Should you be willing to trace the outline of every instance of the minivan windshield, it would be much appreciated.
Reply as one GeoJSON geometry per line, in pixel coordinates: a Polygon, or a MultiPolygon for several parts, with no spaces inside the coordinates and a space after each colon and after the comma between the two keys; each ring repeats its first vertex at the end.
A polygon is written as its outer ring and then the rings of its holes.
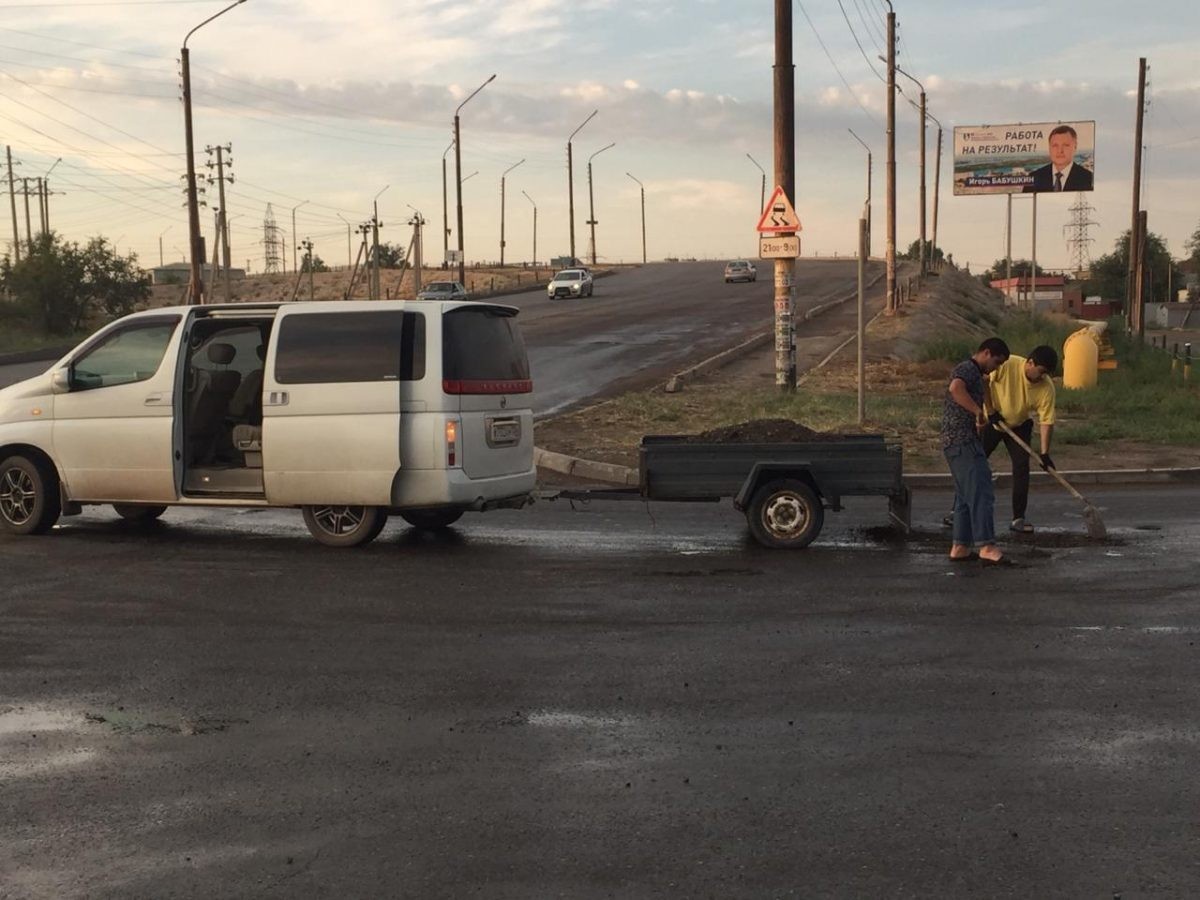
{"type": "Polygon", "coordinates": [[[443,376],[445,390],[449,393],[519,393],[532,391],[528,358],[524,342],[514,313],[510,310],[494,307],[463,307],[447,311],[443,317],[443,376]]]}

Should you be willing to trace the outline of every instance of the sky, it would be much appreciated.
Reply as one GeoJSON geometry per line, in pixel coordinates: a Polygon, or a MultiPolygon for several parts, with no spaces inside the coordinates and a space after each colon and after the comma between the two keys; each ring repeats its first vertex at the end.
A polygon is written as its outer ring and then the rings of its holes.
{"type": "MultiPolygon", "coordinates": [[[[360,224],[378,201],[383,240],[407,245],[415,209],[425,216],[426,261],[441,259],[442,157],[450,144],[455,108],[492,74],[497,77],[460,110],[466,259],[494,261],[500,256],[501,177],[505,170],[507,261],[531,259],[535,203],[539,259],[569,253],[566,139],[595,109],[599,111],[573,139],[576,255],[588,254],[588,159],[592,159],[597,253],[600,262],[641,259],[640,181],[644,186],[649,257],[733,257],[754,254],[761,185],[760,162],[771,190],[773,4],[767,0],[364,0],[354,3],[247,0],[190,36],[197,167],[207,174],[205,146],[231,145],[233,183],[226,188],[234,264],[261,272],[267,203],[290,248],[308,237],[327,264],[345,264],[357,247],[357,233],[348,252],[346,223],[360,224]]],[[[1194,62],[1200,11],[1194,0],[1007,0],[894,0],[899,26],[899,64],[926,86],[930,112],[945,128],[938,238],[945,251],[977,272],[1005,253],[1005,198],[951,196],[952,129],[955,125],[1096,119],[1096,189],[1089,200],[1093,256],[1107,252],[1130,223],[1138,57],[1150,60],[1143,199],[1151,227],[1178,257],[1200,221],[1200,73],[1194,62]]],[[[146,264],[184,259],[188,233],[183,191],[184,133],[177,60],[184,34],[227,4],[202,0],[140,0],[12,3],[0,0],[0,142],[12,147],[16,178],[49,175],[51,227],[71,241],[102,235],[146,264]]],[[[794,17],[797,197],[804,256],[852,255],[866,188],[866,155],[850,128],[873,150],[874,254],[884,253],[885,137],[885,0],[796,0],[794,17]]],[[[898,241],[902,249],[918,236],[920,131],[915,88],[903,79],[897,106],[898,241]]],[[[1039,198],[1038,260],[1052,269],[1071,263],[1064,228],[1078,194],[1039,198]]],[[[1014,201],[1014,257],[1031,252],[1031,204],[1014,201]]],[[[936,126],[928,131],[929,228],[932,232],[936,126]]],[[[200,218],[211,242],[215,185],[200,218]]],[[[454,227],[454,157],[448,159],[450,227],[454,227]]],[[[0,235],[11,244],[10,210],[0,207],[0,235]]],[[[18,182],[18,220],[25,232],[18,182]]]]}

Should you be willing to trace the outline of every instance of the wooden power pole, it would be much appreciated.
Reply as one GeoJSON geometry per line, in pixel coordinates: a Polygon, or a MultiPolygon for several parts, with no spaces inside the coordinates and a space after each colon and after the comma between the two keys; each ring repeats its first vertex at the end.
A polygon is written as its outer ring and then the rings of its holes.
{"type": "MultiPolygon", "coordinates": [[[[775,0],[774,128],[774,164],[776,183],[790,202],[795,203],[794,63],[793,58],[792,0],[775,0]]],[[[794,391],[796,386],[796,364],[794,326],[794,303],[795,260],[790,258],[775,258],[774,264],[775,375],[777,388],[786,392],[794,391]]]]}
{"type": "Polygon", "coordinates": [[[1140,324],[1135,317],[1140,313],[1136,289],[1137,274],[1141,265],[1139,235],[1143,135],[1147,62],[1145,57],[1139,59],[1139,69],[1135,137],[1132,207],[1127,285],[1126,321],[1131,332],[1137,330],[1140,324]]]}

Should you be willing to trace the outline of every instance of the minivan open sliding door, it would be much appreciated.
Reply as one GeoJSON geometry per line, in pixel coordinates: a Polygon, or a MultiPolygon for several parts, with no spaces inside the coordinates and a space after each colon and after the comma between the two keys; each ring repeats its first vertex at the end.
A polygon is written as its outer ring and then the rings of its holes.
{"type": "Polygon", "coordinates": [[[400,467],[400,387],[404,318],[402,305],[353,302],[280,309],[270,341],[264,379],[262,452],[265,493],[271,505],[390,505],[393,482],[400,467]]]}

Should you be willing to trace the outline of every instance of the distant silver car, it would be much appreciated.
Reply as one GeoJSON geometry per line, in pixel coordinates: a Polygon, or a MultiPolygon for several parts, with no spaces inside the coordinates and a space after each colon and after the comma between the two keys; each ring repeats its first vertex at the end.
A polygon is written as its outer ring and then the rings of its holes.
{"type": "Polygon", "coordinates": [[[563,298],[592,296],[594,289],[593,278],[589,270],[585,268],[565,269],[556,274],[547,286],[547,293],[550,300],[563,298]]]}
{"type": "Polygon", "coordinates": [[[727,284],[736,281],[756,282],[757,278],[757,271],[755,266],[750,262],[746,260],[735,260],[727,263],[724,270],[724,280],[727,284]]]}
{"type": "Polygon", "coordinates": [[[468,294],[464,286],[456,281],[435,281],[425,285],[417,295],[416,300],[469,300],[468,294]]]}

